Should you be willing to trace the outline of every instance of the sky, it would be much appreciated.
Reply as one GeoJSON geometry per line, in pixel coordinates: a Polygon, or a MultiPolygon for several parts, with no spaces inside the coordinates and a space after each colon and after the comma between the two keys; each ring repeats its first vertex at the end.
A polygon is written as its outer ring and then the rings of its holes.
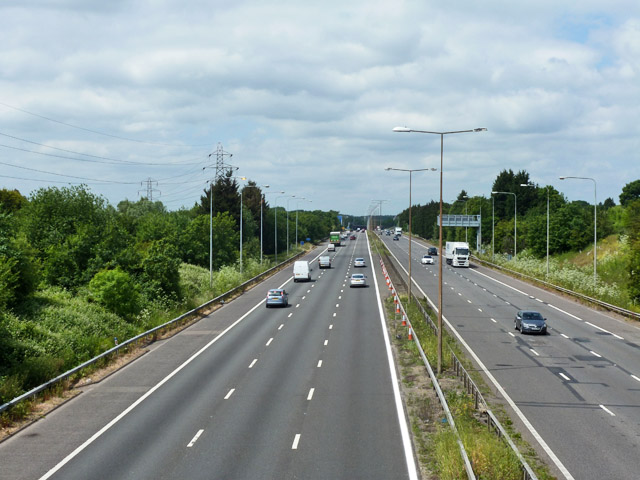
{"type": "MultiPolygon", "coordinates": [[[[0,4],[0,188],[16,189],[28,197],[43,188],[83,184],[115,206],[124,199],[135,201],[149,193],[171,210],[193,207],[214,175],[216,149],[223,148],[225,162],[238,168],[236,174],[265,187],[267,202],[290,208],[330,210],[363,216],[379,205],[384,215],[400,213],[409,203],[409,173],[384,170],[440,168],[440,135],[392,132],[395,126],[434,132],[487,128],[487,132],[444,135],[443,199],[452,202],[462,190],[489,198],[493,182],[502,170],[526,170],[535,184],[552,185],[570,200],[594,201],[594,182],[558,179],[559,175],[594,178],[599,203],[610,197],[618,204],[622,187],[640,177],[640,4],[637,0],[437,1],[376,1],[110,0],[3,0],[0,4]]],[[[423,204],[439,199],[439,170],[412,173],[412,204],[423,204]]]]}

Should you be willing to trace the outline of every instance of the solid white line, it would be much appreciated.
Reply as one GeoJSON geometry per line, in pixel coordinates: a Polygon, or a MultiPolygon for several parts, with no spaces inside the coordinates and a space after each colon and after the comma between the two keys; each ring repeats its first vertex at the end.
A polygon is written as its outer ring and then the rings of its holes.
{"type": "Polygon", "coordinates": [[[607,330],[589,322],[585,322],[586,324],[591,326],[601,331],[609,334],[619,339],[624,340],[624,338],[607,330]]]}
{"type": "Polygon", "coordinates": [[[224,398],[226,400],[230,398],[233,393],[234,393],[235,389],[231,389],[224,398]]]}
{"type": "Polygon", "coordinates": [[[567,381],[568,381],[572,380],[567,375],[563,373],[559,373],[560,376],[567,381]]]}
{"type": "Polygon", "coordinates": [[[200,429],[189,443],[187,446],[187,448],[191,448],[196,442],[204,430],[202,429],[200,429]]]}
{"type": "Polygon", "coordinates": [[[314,394],[315,389],[313,388],[311,388],[308,395],[307,399],[308,401],[312,400],[312,398],[314,394]]]}
{"type": "Polygon", "coordinates": [[[601,358],[603,357],[599,354],[593,351],[590,351],[590,353],[597,357],[601,358]]]}
{"type": "MultiPolygon", "coordinates": [[[[219,340],[233,328],[258,308],[264,306],[264,300],[262,300],[224,330],[217,336],[195,353],[149,390],[87,440],[68,455],[38,480],[46,480],[52,476],[70,461],[111,428],[177,374],[199,356],[219,340]]],[[[283,287],[293,278],[289,277],[279,288],[283,287]]]]}
{"type": "Polygon", "coordinates": [[[270,338],[268,342],[267,342],[265,346],[269,346],[273,340],[273,336],[272,338],[270,338]]]}
{"type": "Polygon", "coordinates": [[[551,304],[548,304],[548,306],[569,316],[577,320],[582,321],[583,321],[583,319],[572,314],[555,306],[551,304]]]}
{"type": "Polygon", "coordinates": [[[317,368],[321,368],[323,361],[321,360],[319,360],[317,366],[317,368]]]}
{"type": "Polygon", "coordinates": [[[545,302],[541,299],[537,298],[535,298],[535,300],[541,303],[543,303],[545,302]]]}
{"type": "Polygon", "coordinates": [[[248,368],[251,368],[257,363],[258,359],[254,359],[251,363],[248,368]]]}
{"type": "Polygon", "coordinates": [[[529,350],[537,356],[540,356],[538,352],[537,352],[533,349],[529,348],[531,349],[529,350]]]}
{"type": "Polygon", "coordinates": [[[295,450],[299,447],[298,446],[301,434],[296,434],[292,445],[292,449],[295,450]]]}
{"type": "Polygon", "coordinates": [[[603,405],[599,405],[602,409],[612,416],[617,416],[614,413],[603,405]]]}
{"type": "Polygon", "coordinates": [[[281,330],[284,326],[284,324],[281,324],[278,328],[278,330],[281,330]]]}
{"type": "Polygon", "coordinates": [[[631,375],[631,377],[637,381],[639,381],[640,383],[640,378],[635,375],[631,375]]]}
{"type": "MultiPolygon", "coordinates": [[[[389,371],[391,377],[397,414],[409,477],[410,480],[418,480],[417,468],[413,453],[412,442],[409,434],[409,430],[404,410],[402,399],[399,388],[399,383],[393,358],[390,341],[386,325],[385,316],[376,275],[372,275],[374,280],[376,297],[377,297],[379,315],[387,356],[389,371]]],[[[367,241],[371,265],[373,265],[373,260],[369,242],[367,241]]],[[[427,296],[422,292],[425,297],[427,296]]]]}

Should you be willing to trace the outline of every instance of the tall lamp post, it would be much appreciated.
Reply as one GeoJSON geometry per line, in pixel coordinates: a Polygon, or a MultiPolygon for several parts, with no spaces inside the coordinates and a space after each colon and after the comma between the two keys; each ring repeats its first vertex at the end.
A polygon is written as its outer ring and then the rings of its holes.
{"type": "Polygon", "coordinates": [[[515,193],[511,192],[504,192],[492,191],[492,195],[497,194],[506,194],[513,195],[515,200],[514,205],[514,261],[517,261],[517,196],[515,193]]]}
{"type": "Polygon", "coordinates": [[[309,200],[303,197],[300,197],[296,203],[296,245],[298,245],[298,215],[299,205],[299,201],[304,200],[302,201],[307,201],[311,203],[312,203],[312,200],[309,200]]]}
{"type": "MultiPolygon", "coordinates": [[[[465,206],[465,217],[467,214],[467,203],[469,198],[468,195],[465,195],[461,197],[461,199],[456,200],[452,203],[455,203],[459,201],[462,202],[464,202],[465,206]]],[[[465,242],[468,242],[468,228],[469,227],[465,226],[465,242]]]]}
{"type": "Polygon", "coordinates": [[[277,203],[278,199],[283,198],[285,198],[289,195],[282,195],[284,196],[280,196],[276,197],[275,204],[274,212],[275,226],[275,231],[274,235],[275,239],[274,244],[275,242],[275,262],[277,265],[277,248],[278,250],[277,241],[277,203]]]}
{"type": "Polygon", "coordinates": [[[286,192],[282,191],[278,191],[280,192],[276,192],[262,193],[261,198],[261,214],[260,212],[261,220],[261,251],[260,260],[262,266],[263,260],[263,233],[262,235],[263,229],[263,205],[265,200],[265,196],[268,194],[283,194],[286,192]]]}
{"type": "Polygon", "coordinates": [[[587,177],[567,176],[562,176],[558,178],[561,180],[572,179],[591,180],[594,184],[594,256],[593,254],[594,262],[594,289],[597,285],[597,204],[596,181],[594,178],[587,177]]]}
{"type": "Polygon", "coordinates": [[[408,303],[411,303],[411,282],[412,260],[411,254],[412,246],[412,241],[411,237],[412,233],[412,173],[422,171],[437,171],[437,168],[409,169],[403,169],[388,167],[385,168],[386,171],[396,171],[409,172],[410,183],[409,192],[409,247],[408,276],[408,303]]]}
{"type": "MultiPolygon", "coordinates": [[[[265,188],[269,188],[269,185],[250,185],[242,188],[241,191],[241,207],[240,224],[241,222],[240,231],[241,240],[240,245],[240,272],[242,273],[243,266],[242,247],[242,239],[243,231],[242,218],[243,202],[242,200],[243,196],[243,192],[245,188],[256,188],[260,187],[265,188]]],[[[260,203],[260,235],[261,257],[261,264],[262,262],[262,253],[263,237],[262,206],[262,200],[264,196],[261,192],[260,203]]],[[[245,177],[241,177],[242,180],[245,180],[245,177]]]]}
{"type": "MultiPolygon", "coordinates": [[[[479,132],[486,131],[486,128],[477,128],[470,130],[454,131],[440,132],[416,130],[410,129],[406,127],[396,127],[392,130],[395,132],[432,134],[440,136],[441,142],[440,186],[439,224],[439,248],[440,256],[442,253],[442,227],[443,205],[443,143],[444,135],[463,133],[479,132]]],[[[437,370],[439,375],[442,371],[442,317],[443,303],[442,299],[443,293],[443,272],[442,261],[439,261],[439,285],[438,302],[438,347],[437,370]]]]}
{"type": "MultiPolygon", "coordinates": [[[[550,186],[546,186],[547,194],[547,200],[546,205],[547,209],[546,228],[546,276],[549,277],[549,218],[550,214],[549,205],[549,190],[550,186]]],[[[521,187],[537,187],[533,184],[528,183],[526,184],[520,184],[521,187]]]]}
{"type": "Polygon", "coordinates": [[[290,198],[287,199],[287,209],[286,213],[287,225],[287,257],[289,254],[289,201],[297,196],[295,195],[290,195],[290,198]]]}

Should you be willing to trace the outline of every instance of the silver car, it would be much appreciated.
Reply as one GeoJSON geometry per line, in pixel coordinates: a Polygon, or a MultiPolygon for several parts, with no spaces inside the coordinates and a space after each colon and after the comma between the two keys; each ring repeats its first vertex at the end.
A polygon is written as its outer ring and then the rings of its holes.
{"type": "Polygon", "coordinates": [[[350,288],[355,287],[365,287],[367,286],[366,277],[364,274],[360,274],[356,273],[352,275],[350,281],[350,288]]]}
{"type": "Polygon", "coordinates": [[[356,258],[354,261],[354,267],[366,267],[365,261],[364,258],[356,258]]]}
{"type": "Polygon", "coordinates": [[[522,310],[517,312],[515,319],[515,329],[520,331],[523,334],[528,332],[533,333],[539,333],[543,335],[547,333],[547,328],[546,319],[538,311],[530,311],[522,310]]]}
{"type": "Polygon", "coordinates": [[[273,306],[277,306],[288,307],[288,296],[287,292],[283,289],[270,289],[267,294],[266,303],[266,308],[273,306]]]}

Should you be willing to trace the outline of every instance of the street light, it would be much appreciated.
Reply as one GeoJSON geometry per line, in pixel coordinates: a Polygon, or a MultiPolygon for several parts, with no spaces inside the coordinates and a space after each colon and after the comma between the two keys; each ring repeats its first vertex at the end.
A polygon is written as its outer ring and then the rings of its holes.
{"type": "MultiPolygon", "coordinates": [[[[441,256],[442,254],[442,236],[443,196],[443,143],[444,135],[463,133],[479,132],[486,131],[486,128],[477,128],[470,130],[439,132],[415,130],[404,127],[394,127],[393,132],[414,133],[421,133],[439,135],[441,140],[441,153],[440,176],[440,183],[439,228],[439,250],[441,256]]],[[[439,299],[438,310],[438,352],[437,371],[439,375],[442,371],[442,317],[443,303],[442,299],[443,293],[443,272],[442,261],[439,261],[439,291],[438,295],[439,299]]]]}
{"type": "MultiPolygon", "coordinates": [[[[546,276],[549,277],[549,215],[550,211],[549,210],[549,190],[550,186],[546,186],[547,194],[547,215],[546,228],[547,232],[546,247],[546,276]]],[[[520,184],[521,187],[535,187],[535,184],[520,184]]]]}
{"type": "MultiPolygon", "coordinates": [[[[284,191],[280,191],[278,192],[274,192],[262,193],[261,198],[261,209],[260,213],[261,223],[261,249],[260,260],[262,266],[263,260],[263,210],[263,206],[266,194],[274,194],[278,193],[282,194],[286,193],[284,191]]],[[[269,187],[268,185],[264,187],[269,187]]]]}
{"type": "Polygon", "coordinates": [[[594,185],[594,290],[597,285],[597,228],[597,204],[596,183],[596,179],[588,177],[566,176],[562,176],[558,178],[561,180],[570,179],[576,179],[589,180],[593,181],[594,185]]]}
{"type": "Polygon", "coordinates": [[[281,198],[291,197],[291,195],[285,195],[277,197],[276,196],[274,213],[275,223],[275,262],[277,265],[277,201],[280,197],[281,198]]]}
{"type": "MultiPolygon", "coordinates": [[[[465,216],[467,216],[467,203],[469,198],[468,195],[464,195],[459,199],[455,200],[453,203],[459,202],[463,202],[465,205],[465,216]]],[[[465,226],[465,242],[468,242],[468,228],[469,227],[465,226]]],[[[466,219],[465,218],[465,223],[467,223],[466,219]]]]}
{"type": "Polygon", "coordinates": [[[517,196],[515,193],[511,192],[505,192],[491,191],[492,195],[495,194],[506,194],[513,195],[515,200],[514,207],[514,261],[517,261],[517,196]]]}
{"type": "Polygon", "coordinates": [[[311,203],[312,203],[312,200],[309,200],[303,197],[300,197],[296,203],[296,247],[298,244],[298,220],[299,202],[300,200],[307,201],[311,203]]]}
{"type": "Polygon", "coordinates": [[[289,245],[290,247],[289,240],[289,207],[288,205],[290,200],[296,197],[296,195],[291,195],[289,199],[288,197],[287,204],[286,212],[287,226],[287,257],[289,254],[289,245]]]}
{"type": "Polygon", "coordinates": [[[411,197],[412,191],[412,173],[422,171],[437,171],[437,168],[411,169],[403,169],[387,167],[384,169],[387,171],[398,171],[409,172],[410,181],[409,196],[409,248],[408,283],[408,303],[411,303],[411,268],[412,260],[411,253],[412,243],[411,239],[412,225],[412,201],[411,197]]]}
{"type": "MultiPolygon", "coordinates": [[[[241,238],[240,253],[240,272],[242,273],[243,260],[242,257],[242,234],[243,230],[242,225],[242,200],[243,192],[245,188],[269,188],[269,185],[249,185],[241,188],[241,210],[240,221],[241,225],[240,232],[241,238]]],[[[262,260],[263,250],[262,252],[263,244],[263,232],[262,209],[262,201],[264,194],[261,193],[260,210],[260,235],[261,257],[261,263],[262,265],[262,260]]],[[[241,177],[242,181],[246,179],[245,177],[241,177]]]]}

